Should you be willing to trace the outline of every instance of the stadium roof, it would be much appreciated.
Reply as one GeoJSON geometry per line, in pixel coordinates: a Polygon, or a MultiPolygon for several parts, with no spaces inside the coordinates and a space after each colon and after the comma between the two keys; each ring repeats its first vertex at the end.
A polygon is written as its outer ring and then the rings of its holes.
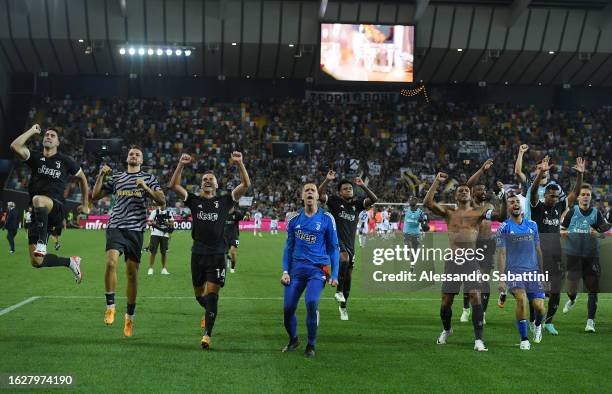
{"type": "Polygon", "coordinates": [[[318,69],[317,53],[320,22],[416,24],[415,64],[416,80],[435,83],[476,83],[481,80],[491,84],[547,85],[568,83],[574,85],[612,86],[612,26],[612,0],[471,0],[418,0],[397,2],[359,1],[329,1],[322,15],[320,0],[210,0],[205,2],[197,0],[52,0],[40,1],[0,0],[0,61],[9,71],[18,72],[73,74],[201,75],[234,77],[299,78],[314,76],[318,69]],[[165,50],[162,56],[145,54],[148,47],[165,50]],[[185,48],[192,50],[190,58],[183,55],[185,48]],[[172,56],[164,56],[167,48],[172,48],[172,56]],[[144,47],[145,55],[139,56],[137,50],[144,47]],[[175,49],[182,49],[181,56],[175,56],[175,49]],[[132,46],[136,53],[131,57],[128,52],[132,46]],[[126,55],[119,54],[120,48],[125,48],[126,55]]]}

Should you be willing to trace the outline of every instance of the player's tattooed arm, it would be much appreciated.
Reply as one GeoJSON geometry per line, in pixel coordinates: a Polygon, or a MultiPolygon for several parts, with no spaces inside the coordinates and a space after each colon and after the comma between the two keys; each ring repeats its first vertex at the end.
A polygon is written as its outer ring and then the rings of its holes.
{"type": "Polygon", "coordinates": [[[525,183],[527,179],[525,175],[522,171],[523,157],[525,153],[528,149],[528,145],[524,144],[519,147],[519,151],[516,159],[514,172],[522,183],[525,183]]]}
{"type": "MultiPolygon", "coordinates": [[[[539,185],[544,173],[550,170],[549,160],[550,160],[549,156],[546,156],[541,163],[537,165],[537,174],[535,179],[533,185],[539,185]]],[[[533,190],[530,194],[530,204],[533,208],[538,204],[539,198],[537,191],[533,190]]]]}
{"type": "Polygon", "coordinates": [[[109,166],[103,165],[100,170],[97,176],[92,192],[92,200],[95,201],[103,197],[104,195],[103,186],[104,178],[113,170],[109,166]]]}
{"type": "Polygon", "coordinates": [[[181,182],[181,177],[183,168],[192,161],[191,155],[186,154],[182,154],[175,170],[170,181],[169,186],[174,192],[176,192],[183,201],[187,199],[187,193],[186,189],[182,187],[181,182]]]}
{"type": "Polygon", "coordinates": [[[232,192],[232,197],[234,201],[238,201],[241,197],[245,195],[248,189],[251,185],[250,179],[245,167],[243,159],[242,152],[234,151],[231,156],[230,164],[235,164],[238,168],[241,182],[232,192]]]}
{"type": "Polygon", "coordinates": [[[482,175],[487,171],[488,171],[493,164],[493,159],[489,159],[485,161],[485,162],[479,169],[479,170],[470,177],[466,184],[470,187],[470,188],[474,186],[482,175]]]}
{"type": "Polygon", "coordinates": [[[79,211],[85,214],[89,214],[89,186],[87,178],[84,173],[85,172],[80,168],[76,175],[80,188],[82,196],[81,205],[79,207],[79,211]]]}
{"type": "Polygon", "coordinates": [[[318,186],[319,201],[326,203],[328,198],[327,194],[326,193],[327,186],[336,178],[336,172],[332,169],[330,169],[327,174],[326,177],[319,187],[318,186]]]}
{"type": "Polygon", "coordinates": [[[586,161],[581,157],[576,158],[576,163],[573,167],[577,173],[576,183],[573,189],[570,193],[567,198],[567,207],[573,206],[580,192],[581,187],[583,182],[583,177],[586,166],[586,161]]]}
{"type": "Polygon", "coordinates": [[[364,200],[364,207],[367,209],[377,202],[378,201],[378,197],[374,194],[372,190],[368,188],[364,181],[359,177],[358,177],[354,179],[354,183],[358,186],[362,188],[364,190],[368,197],[364,200]]]}
{"type": "Polygon", "coordinates": [[[157,190],[153,190],[148,186],[143,178],[137,178],[136,183],[137,187],[145,191],[157,204],[161,206],[165,206],[166,202],[165,196],[162,189],[157,190]]]}
{"type": "Polygon", "coordinates": [[[13,152],[22,160],[28,160],[30,156],[30,151],[25,145],[32,136],[37,135],[41,133],[41,129],[38,124],[34,124],[30,129],[26,131],[18,137],[11,143],[10,147],[13,152]]]}
{"type": "Polygon", "coordinates": [[[449,214],[448,213],[447,208],[441,205],[434,201],[434,196],[440,184],[444,182],[448,179],[448,174],[440,172],[437,175],[435,179],[427,193],[422,203],[429,209],[436,214],[445,217],[449,214]]]}

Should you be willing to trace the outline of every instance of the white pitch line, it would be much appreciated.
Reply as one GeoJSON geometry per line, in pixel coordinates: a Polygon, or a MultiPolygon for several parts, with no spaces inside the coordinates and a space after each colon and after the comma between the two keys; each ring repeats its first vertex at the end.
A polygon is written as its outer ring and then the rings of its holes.
{"type": "Polygon", "coordinates": [[[0,311],[0,316],[8,313],[12,311],[21,307],[22,306],[32,302],[42,297],[38,296],[34,296],[27,299],[16,304],[1,310],[0,311]]]}
{"type": "MultiPolygon", "coordinates": [[[[374,297],[351,297],[350,300],[365,301],[440,301],[440,298],[396,298],[374,297]]],[[[285,299],[282,297],[240,297],[226,296],[228,297],[221,296],[220,299],[235,300],[248,300],[263,301],[267,300],[274,301],[281,301],[285,299]]],[[[52,296],[48,296],[34,297],[34,298],[57,299],[104,299],[104,296],[73,296],[69,295],[65,296],[59,295],[54,295],[52,296]]],[[[194,298],[193,296],[139,296],[138,299],[179,300],[185,299],[186,300],[190,300],[194,298]]],[[[321,297],[322,300],[336,300],[332,297],[321,297]]],[[[612,301],[612,299],[604,298],[598,301],[612,301]]],[[[125,299],[125,296],[116,296],[116,298],[125,299]]]]}

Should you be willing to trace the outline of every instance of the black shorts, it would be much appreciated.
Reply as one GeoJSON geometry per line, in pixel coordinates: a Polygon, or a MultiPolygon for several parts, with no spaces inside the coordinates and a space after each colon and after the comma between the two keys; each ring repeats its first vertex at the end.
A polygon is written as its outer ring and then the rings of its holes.
{"type": "Polygon", "coordinates": [[[209,255],[204,255],[192,253],[191,260],[191,265],[192,281],[193,287],[199,287],[203,286],[205,282],[209,282],[217,284],[223,287],[225,283],[226,265],[225,257],[223,254],[209,255]]]}
{"type": "Polygon", "coordinates": [[[548,274],[548,281],[547,281],[550,285],[546,290],[552,293],[560,293],[562,289],[566,271],[560,254],[548,254],[543,254],[543,267],[544,273],[548,274]]]}
{"type": "Polygon", "coordinates": [[[166,254],[168,247],[169,238],[167,237],[161,236],[151,235],[149,246],[148,248],[150,253],[155,254],[156,254],[159,245],[160,249],[161,254],[166,254]]]}
{"type": "MultiPolygon", "coordinates": [[[[56,200],[52,199],[53,203],[53,207],[48,216],[47,227],[47,231],[48,235],[53,232],[55,228],[62,227],[66,212],[64,204],[61,203],[56,200]]],[[[37,220],[35,215],[33,212],[32,219],[32,223],[28,227],[28,238],[29,244],[36,244],[38,241],[38,230],[36,224],[37,220]]],[[[61,235],[61,229],[60,232],[61,235]]]]}
{"type": "Polygon", "coordinates": [[[451,280],[442,282],[442,293],[458,294],[462,285],[464,286],[463,291],[468,292],[477,290],[479,291],[483,288],[483,283],[479,276],[480,276],[480,265],[477,260],[473,259],[469,260],[461,262],[447,261],[445,262],[444,275],[462,275],[460,274],[468,275],[473,274],[475,280],[469,280],[459,281],[451,280]]]}
{"type": "Polygon", "coordinates": [[[420,234],[418,234],[404,233],[404,244],[407,245],[413,249],[417,249],[420,245],[420,234]]]}
{"type": "Polygon", "coordinates": [[[58,227],[54,227],[50,232],[52,236],[56,236],[57,237],[61,236],[63,228],[64,228],[63,224],[58,227]]]}
{"type": "MultiPolygon", "coordinates": [[[[601,267],[599,259],[599,256],[577,256],[567,255],[567,274],[568,280],[577,281],[575,280],[583,279],[586,283],[588,279],[592,280],[592,278],[598,279],[601,274],[601,267]]],[[[589,291],[598,291],[592,289],[589,291]]]]}
{"type": "Polygon", "coordinates": [[[113,250],[118,250],[120,253],[125,255],[125,260],[129,260],[140,263],[143,241],[143,232],[139,231],[113,228],[107,228],[106,233],[106,251],[113,250]]]}
{"type": "Polygon", "coordinates": [[[239,239],[233,235],[229,235],[231,236],[224,236],[224,240],[227,246],[228,251],[230,247],[233,246],[237,248],[238,248],[239,244],[239,239]]]}
{"type": "Polygon", "coordinates": [[[484,257],[479,263],[482,271],[490,272],[494,266],[494,259],[496,247],[496,241],[493,239],[484,239],[482,240],[477,240],[476,249],[482,249],[484,257]]]}

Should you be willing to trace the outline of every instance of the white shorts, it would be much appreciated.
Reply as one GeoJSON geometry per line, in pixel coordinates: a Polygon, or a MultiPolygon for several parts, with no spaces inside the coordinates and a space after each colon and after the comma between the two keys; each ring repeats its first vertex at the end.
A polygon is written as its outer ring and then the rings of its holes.
{"type": "Polygon", "coordinates": [[[394,230],[398,230],[399,226],[399,223],[395,222],[391,223],[391,229],[394,230]]]}
{"type": "Polygon", "coordinates": [[[262,222],[255,222],[255,229],[260,229],[262,224],[260,223],[262,222]]]}

